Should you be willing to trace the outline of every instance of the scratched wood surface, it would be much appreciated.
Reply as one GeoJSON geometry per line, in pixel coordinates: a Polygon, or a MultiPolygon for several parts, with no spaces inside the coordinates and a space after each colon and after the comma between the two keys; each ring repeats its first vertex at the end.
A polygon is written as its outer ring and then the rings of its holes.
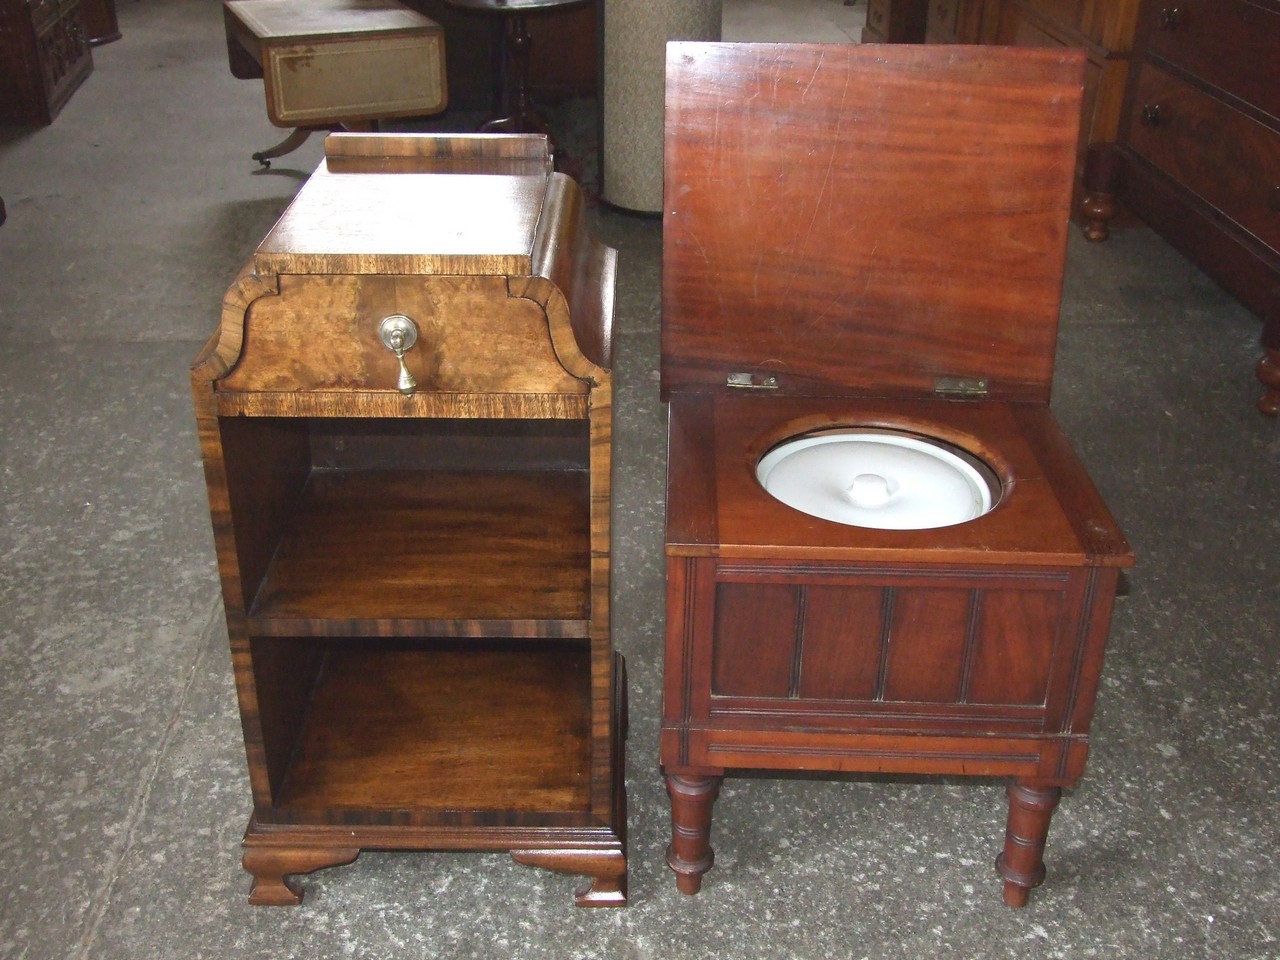
{"type": "Polygon", "coordinates": [[[1001,59],[976,49],[935,50],[903,45],[674,44],[668,46],[665,163],[662,378],[663,391],[722,388],[729,373],[775,374],[780,393],[857,392],[888,396],[931,394],[938,377],[984,378],[991,397],[1047,400],[1051,381],[1080,106],[1083,54],[1072,50],[1021,50],[1001,59]]]}

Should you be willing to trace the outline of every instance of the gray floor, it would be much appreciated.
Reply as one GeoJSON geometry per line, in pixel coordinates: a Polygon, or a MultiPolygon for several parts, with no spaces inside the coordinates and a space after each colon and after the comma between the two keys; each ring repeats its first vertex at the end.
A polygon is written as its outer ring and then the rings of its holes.
{"type": "Polygon", "coordinates": [[[662,408],[656,395],[659,224],[601,212],[597,232],[621,250],[615,640],[631,667],[631,907],[611,912],[573,909],[572,880],[491,855],[375,854],[307,879],[308,901],[299,909],[249,908],[237,851],[249,801],[185,368],[216,322],[221,290],[318,159],[319,141],[261,175],[247,155],[273,140],[257,85],[228,76],[217,0],[122,0],[123,40],[95,51],[96,71],[49,129],[0,128],[0,187],[10,218],[0,230],[0,661],[0,958],[524,957],[877,957],[1280,957],[1278,643],[1280,432],[1254,410],[1258,322],[1145,229],[1124,230],[1103,247],[1072,242],[1054,406],[1141,557],[1118,607],[1086,780],[1062,802],[1049,842],[1050,879],[1021,913],[1003,907],[991,863],[1004,827],[999,783],[729,780],[717,807],[718,864],[698,898],[680,897],[663,862],[667,811],[656,767],[661,625],[662,408]]]}

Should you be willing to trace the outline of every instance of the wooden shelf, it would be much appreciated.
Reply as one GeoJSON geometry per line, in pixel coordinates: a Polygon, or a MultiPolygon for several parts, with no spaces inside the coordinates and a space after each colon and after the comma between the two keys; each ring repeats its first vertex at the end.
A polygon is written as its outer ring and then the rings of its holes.
{"type": "Polygon", "coordinates": [[[589,653],[584,645],[456,647],[424,641],[375,642],[357,647],[335,646],[327,653],[296,748],[274,808],[286,822],[427,824],[441,820],[512,823],[564,814],[584,823],[590,809],[590,734],[589,653]]]}
{"type": "Polygon", "coordinates": [[[589,492],[585,471],[488,472],[313,470],[288,523],[250,613],[250,632],[268,635],[354,636],[358,635],[531,636],[586,637],[590,603],[589,492]]]}

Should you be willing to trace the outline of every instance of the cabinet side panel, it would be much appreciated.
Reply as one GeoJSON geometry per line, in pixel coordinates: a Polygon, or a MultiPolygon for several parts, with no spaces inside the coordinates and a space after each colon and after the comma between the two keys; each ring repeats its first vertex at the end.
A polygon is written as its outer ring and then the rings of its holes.
{"type": "Polygon", "coordinates": [[[310,470],[309,440],[305,422],[262,418],[222,418],[219,423],[226,472],[231,526],[233,531],[243,602],[247,608],[252,605],[289,518],[296,506],[310,470]]]}
{"type": "MultiPolygon", "coordinates": [[[[323,653],[314,642],[292,638],[257,637],[250,641],[254,694],[252,702],[241,696],[242,719],[245,726],[251,766],[258,760],[264,765],[272,803],[279,797],[289,765],[302,731],[311,692],[315,687],[323,661],[323,653]],[[253,731],[255,726],[261,737],[261,755],[256,758],[253,731]],[[249,716],[248,703],[256,705],[256,716],[249,716]]],[[[271,819],[261,797],[257,802],[258,819],[271,819]]]]}

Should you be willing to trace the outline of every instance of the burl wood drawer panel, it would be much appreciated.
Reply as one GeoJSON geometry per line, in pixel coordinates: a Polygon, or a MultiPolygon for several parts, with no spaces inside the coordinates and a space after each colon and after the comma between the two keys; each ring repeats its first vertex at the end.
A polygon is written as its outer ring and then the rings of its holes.
{"type": "Polygon", "coordinates": [[[1155,21],[1142,26],[1147,32],[1148,52],[1163,58],[1228,93],[1256,106],[1274,117],[1280,117],[1280,15],[1245,0],[1180,0],[1166,5],[1148,5],[1146,12],[1155,21]]]}
{"type": "Polygon", "coordinates": [[[1140,67],[1129,124],[1129,147],[1191,190],[1270,247],[1280,250],[1280,134],[1228,105],[1205,94],[1147,62],[1140,67]]]}
{"type": "Polygon", "coordinates": [[[279,295],[259,298],[248,310],[244,351],[235,369],[218,384],[221,392],[287,391],[324,392],[397,391],[398,363],[380,339],[378,329],[382,318],[398,314],[410,317],[419,329],[418,341],[403,358],[420,394],[545,393],[586,394],[588,385],[567,373],[555,357],[544,310],[532,300],[509,296],[505,277],[446,276],[433,278],[366,275],[284,275],[279,278],[279,295]]]}

